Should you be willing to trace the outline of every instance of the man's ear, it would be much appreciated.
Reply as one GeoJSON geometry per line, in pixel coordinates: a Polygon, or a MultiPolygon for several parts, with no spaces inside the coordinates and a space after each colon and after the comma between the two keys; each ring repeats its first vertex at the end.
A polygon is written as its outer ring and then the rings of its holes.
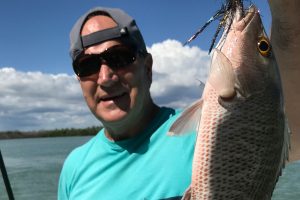
{"type": "Polygon", "coordinates": [[[149,53],[148,52],[145,58],[145,66],[146,72],[148,79],[150,82],[151,84],[152,82],[152,68],[153,62],[152,55],[149,53]]]}
{"type": "Polygon", "coordinates": [[[76,77],[79,83],[80,82],[81,82],[80,78],[81,77],[77,76],[76,77]]]}

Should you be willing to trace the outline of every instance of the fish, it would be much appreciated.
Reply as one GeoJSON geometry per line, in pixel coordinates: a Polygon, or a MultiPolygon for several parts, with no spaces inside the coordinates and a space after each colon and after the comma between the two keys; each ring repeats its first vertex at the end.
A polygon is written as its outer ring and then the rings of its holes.
{"type": "Polygon", "coordinates": [[[230,23],[225,26],[225,30],[217,45],[212,51],[210,71],[201,98],[185,109],[169,129],[168,136],[179,136],[193,130],[197,132],[192,168],[191,184],[185,193],[182,199],[203,200],[267,200],[271,199],[274,188],[288,158],[290,145],[289,138],[290,132],[285,114],[284,101],[280,74],[276,60],[272,51],[272,47],[263,26],[258,9],[253,5],[241,12],[241,8],[236,10],[230,23]]]}

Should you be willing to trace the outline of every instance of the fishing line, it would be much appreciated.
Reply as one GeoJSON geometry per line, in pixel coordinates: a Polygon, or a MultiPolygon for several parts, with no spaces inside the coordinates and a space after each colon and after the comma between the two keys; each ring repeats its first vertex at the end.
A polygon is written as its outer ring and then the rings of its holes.
{"type": "Polygon", "coordinates": [[[6,189],[9,199],[10,200],[14,200],[14,198],[13,194],[9,180],[5,166],[1,151],[1,148],[0,151],[0,166],[2,175],[6,189]]]}

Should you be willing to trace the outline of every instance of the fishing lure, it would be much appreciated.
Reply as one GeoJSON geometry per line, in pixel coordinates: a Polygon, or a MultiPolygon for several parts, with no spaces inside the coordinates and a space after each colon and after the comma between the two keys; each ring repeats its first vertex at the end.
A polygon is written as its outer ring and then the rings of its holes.
{"type": "Polygon", "coordinates": [[[192,41],[201,33],[206,29],[209,24],[216,20],[220,20],[216,31],[214,35],[209,49],[209,53],[210,53],[214,46],[216,40],[218,36],[222,29],[224,31],[226,27],[225,37],[226,35],[230,29],[234,16],[235,15],[237,10],[238,10],[242,11],[241,15],[244,16],[244,9],[243,0],[227,0],[226,2],[221,5],[221,7],[201,28],[184,43],[184,46],[188,44],[192,41]]]}

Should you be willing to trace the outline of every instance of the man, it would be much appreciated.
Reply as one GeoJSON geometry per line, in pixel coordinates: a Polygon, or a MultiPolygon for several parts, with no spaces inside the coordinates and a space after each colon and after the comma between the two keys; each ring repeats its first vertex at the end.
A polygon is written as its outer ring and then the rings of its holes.
{"type": "Polygon", "coordinates": [[[86,200],[101,199],[109,200],[160,199],[179,199],[190,184],[192,158],[195,138],[194,134],[178,138],[166,136],[166,133],[178,114],[172,109],[158,106],[154,104],[150,95],[150,87],[152,80],[152,56],[147,52],[145,44],[138,28],[133,19],[121,10],[98,7],[89,11],[78,20],[71,32],[71,54],[74,70],[77,75],[87,104],[93,114],[102,122],[104,129],[86,144],[74,150],[66,160],[61,174],[58,195],[58,199],[82,199],[86,200]]]}

